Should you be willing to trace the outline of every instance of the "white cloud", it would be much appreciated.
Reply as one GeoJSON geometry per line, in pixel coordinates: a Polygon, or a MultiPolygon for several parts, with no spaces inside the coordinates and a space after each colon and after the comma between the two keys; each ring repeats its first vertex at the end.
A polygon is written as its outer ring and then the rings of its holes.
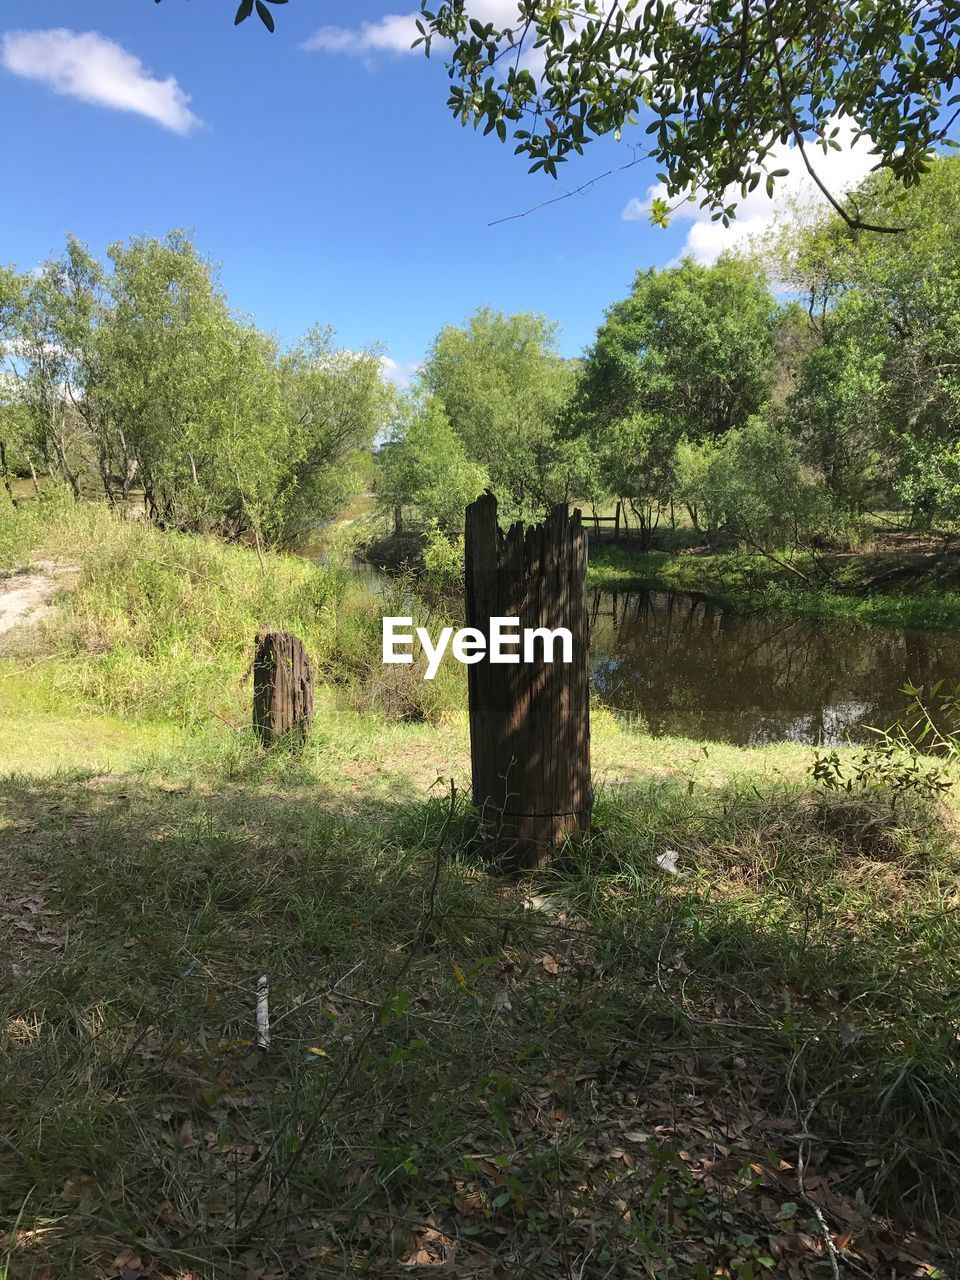
{"type": "MultiPolygon", "coordinates": [[[[723,252],[742,245],[767,231],[777,216],[794,206],[804,209],[815,209],[826,205],[826,199],[807,172],[796,146],[777,144],[766,159],[767,169],[789,169],[788,177],[777,179],[773,199],[767,197],[762,180],[756,191],[742,199],[737,185],[729,187],[724,194],[725,200],[737,202],[737,217],[726,229],[720,221],[712,222],[710,211],[699,207],[702,192],[696,194],[694,201],[682,204],[671,217],[692,222],[680,254],[710,264],[723,252]]],[[[807,154],[818,176],[834,197],[839,198],[862,181],[875,165],[877,159],[868,153],[872,144],[866,139],[852,143],[853,126],[846,122],[837,137],[842,149],[824,154],[818,146],[806,146],[807,154]]],[[[621,213],[625,221],[646,221],[653,198],[667,198],[664,184],[656,183],[648,188],[646,199],[632,198],[621,213]]]]}
{"type": "Polygon", "coordinates": [[[3,66],[13,74],[42,82],[58,93],[106,107],[141,114],[175,133],[186,134],[201,122],[188,107],[190,99],[172,76],[162,80],[153,77],[138,58],[113,41],[95,32],[78,33],[67,29],[58,29],[8,32],[3,36],[0,57],[3,66]]]}
{"type": "MultiPolygon", "coordinates": [[[[389,14],[375,22],[364,22],[358,27],[323,26],[318,29],[302,46],[306,50],[348,54],[359,56],[385,52],[401,54],[413,52],[422,55],[422,46],[415,50],[410,47],[420,34],[416,27],[420,11],[401,14],[389,14]]],[[[473,0],[470,6],[470,16],[500,26],[519,25],[518,12],[518,0],[473,0]]]]}
{"type": "Polygon", "coordinates": [[[382,376],[385,381],[390,382],[400,388],[409,386],[413,378],[420,370],[422,366],[419,362],[403,363],[382,355],[380,359],[382,376]]]}
{"type": "Polygon", "coordinates": [[[419,34],[415,25],[418,14],[411,13],[402,15],[388,15],[376,22],[363,22],[358,29],[332,26],[322,26],[301,46],[306,50],[361,55],[376,52],[407,53],[412,51],[411,46],[419,34]]]}
{"type": "MultiPolygon", "coordinates": [[[[16,359],[28,358],[34,354],[36,349],[34,344],[25,339],[15,338],[0,343],[0,356],[5,356],[16,359]]],[[[48,356],[59,356],[67,354],[63,344],[46,341],[41,344],[42,353],[48,356]]]]}

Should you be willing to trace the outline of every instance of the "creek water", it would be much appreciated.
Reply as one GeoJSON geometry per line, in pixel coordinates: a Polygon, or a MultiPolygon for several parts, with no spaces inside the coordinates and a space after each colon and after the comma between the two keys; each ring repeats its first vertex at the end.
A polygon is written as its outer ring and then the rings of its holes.
{"type": "MultiPolygon", "coordinates": [[[[590,593],[591,627],[590,660],[592,682],[603,703],[618,712],[637,716],[652,733],[754,746],[785,741],[827,746],[874,739],[870,729],[890,727],[909,710],[903,684],[926,685],[942,678],[952,687],[960,680],[960,631],[867,627],[736,611],[692,594],[640,588],[622,592],[599,591],[590,593]]],[[[388,576],[365,564],[361,575],[367,588],[381,590],[388,576]]]]}
{"type": "Polygon", "coordinates": [[[750,745],[784,741],[828,745],[871,739],[868,726],[887,727],[904,713],[908,699],[900,690],[907,679],[917,686],[943,677],[952,686],[960,677],[960,632],[885,628],[861,628],[733,611],[689,594],[643,589],[617,593],[597,592],[592,597],[591,665],[593,682],[603,702],[614,709],[639,715],[654,734],[669,734],[750,745]]]}

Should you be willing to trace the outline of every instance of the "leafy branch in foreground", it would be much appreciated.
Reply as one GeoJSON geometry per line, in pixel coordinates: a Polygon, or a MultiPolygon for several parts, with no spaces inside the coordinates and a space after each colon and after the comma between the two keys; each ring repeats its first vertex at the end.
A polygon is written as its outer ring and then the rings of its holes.
{"type": "MultiPolygon", "coordinates": [[[[823,182],[809,151],[838,149],[846,122],[853,126],[849,141],[871,139],[878,169],[888,170],[907,187],[918,183],[937,147],[956,145],[951,135],[960,98],[951,92],[958,78],[960,11],[953,0],[823,0],[703,0],[687,5],[671,0],[517,0],[512,17],[488,21],[470,0],[422,0],[416,41],[429,54],[435,41],[444,49],[452,85],[447,103],[454,116],[506,141],[509,135],[534,170],[557,177],[557,167],[595,138],[643,123],[670,200],[693,191],[725,226],[735,215],[732,185],[744,199],[763,182],[769,195],[788,171],[776,166],[777,148],[792,143],[810,176],[836,211],[852,226],[883,232],[897,228],[865,221],[855,204],[843,205],[823,182]]],[[[256,0],[256,13],[271,32],[275,21],[262,0],[256,0]]],[[[254,0],[241,0],[234,22],[242,22],[254,12],[254,0]]],[[[655,222],[668,215],[667,201],[658,199],[650,210],[655,222]]]]}
{"type": "Polygon", "coordinates": [[[957,79],[958,14],[953,4],[839,2],[811,6],[804,0],[706,0],[688,7],[660,0],[583,0],[578,4],[545,4],[521,0],[514,23],[500,26],[471,17],[465,0],[450,0],[433,13],[424,1],[421,30],[427,50],[435,36],[452,40],[450,109],[460,118],[506,139],[508,128],[532,167],[556,176],[557,166],[592,138],[643,122],[670,198],[695,190],[718,219],[728,223],[736,211],[726,189],[737,184],[744,198],[764,182],[769,195],[787,170],[775,167],[776,148],[793,142],[810,174],[839,213],[854,224],[889,230],[862,222],[857,209],[845,210],[821,182],[806,148],[837,149],[844,118],[853,123],[852,140],[872,138],[878,167],[890,169],[906,186],[916,183],[928,166],[931,149],[947,142],[954,117],[943,115],[944,96],[957,79]]]}

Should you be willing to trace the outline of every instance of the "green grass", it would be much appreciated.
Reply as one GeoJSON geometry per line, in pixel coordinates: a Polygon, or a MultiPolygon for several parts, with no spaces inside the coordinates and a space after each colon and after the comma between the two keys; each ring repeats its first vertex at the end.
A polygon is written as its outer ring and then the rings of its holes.
{"type": "Polygon", "coordinates": [[[495,879],[471,854],[467,734],[460,686],[429,693],[376,683],[371,639],[383,605],[337,574],[294,560],[268,558],[266,581],[253,552],[120,524],[103,511],[51,508],[28,527],[0,519],[0,544],[8,566],[44,556],[81,562],[80,584],[30,655],[10,652],[0,668],[0,1277],[380,1277],[446,1261],[452,1274],[533,1277],[831,1277],[828,1237],[842,1274],[954,1276],[960,1256],[960,1096],[956,1034],[960,1012],[960,876],[955,801],[821,794],[808,780],[813,751],[794,745],[750,749],[645,736],[597,708],[592,721],[597,826],[545,872],[520,880],[495,879]],[[301,756],[262,753],[248,728],[249,690],[242,679],[253,628],[262,620],[303,629],[321,674],[315,733],[301,756]],[[259,977],[269,982],[271,1045],[255,1046],[259,977]],[[657,867],[667,849],[677,853],[676,877],[657,867]]]}
{"type": "Polygon", "coordinates": [[[1,783],[6,972],[0,1084],[0,1209],[15,1237],[13,1276],[47,1265],[56,1276],[106,1276],[126,1248],[161,1275],[232,1275],[241,1265],[281,1275],[383,1274],[422,1251],[437,1262],[449,1240],[464,1271],[518,1257],[533,1276],[591,1254],[584,1274],[696,1276],[696,1264],[762,1269],[773,1239],[817,1276],[815,1203],[837,1222],[857,1211],[862,1222],[852,1259],[922,1223],[911,1249],[919,1259],[947,1268],[960,1179],[956,1060],[957,860],[948,829],[933,810],[892,810],[883,797],[824,799],[791,785],[694,789],[672,777],[601,795],[597,833],[551,873],[525,883],[493,883],[467,854],[468,814],[424,795],[343,809],[343,796],[303,761],[292,771],[228,747],[180,772],[153,766],[118,777],[18,776],[1,783]],[[267,1051],[254,1046],[257,979],[268,977],[274,1036],[267,1051]],[[654,864],[665,847],[679,850],[680,875],[669,879],[654,864]],[[810,1190],[804,1200],[793,1172],[803,1144],[810,1190]],[[874,1214],[854,1210],[859,1188],[874,1214]]]}
{"type": "Polygon", "coordinates": [[[260,626],[293,631],[303,639],[319,677],[344,690],[357,708],[392,718],[438,722],[463,701],[463,672],[447,663],[433,682],[423,682],[421,665],[385,668],[379,663],[382,612],[417,612],[417,622],[427,621],[427,613],[398,581],[388,598],[375,596],[355,581],[344,564],[320,565],[299,557],[267,553],[262,562],[248,547],[226,546],[215,538],[162,532],[141,523],[118,518],[102,504],[80,503],[55,492],[49,500],[0,509],[0,569],[14,569],[42,559],[80,565],[80,580],[63,601],[56,621],[44,628],[47,679],[68,700],[112,715],[169,720],[189,728],[215,720],[237,725],[246,721],[253,639],[260,626]]]}
{"type": "Polygon", "coordinates": [[[136,768],[154,754],[181,750],[184,735],[181,729],[168,721],[131,720],[77,708],[66,696],[36,674],[23,673],[17,663],[0,661],[0,773],[24,772],[44,774],[77,768],[108,773],[136,768]]]}
{"type": "MultiPolygon", "coordinates": [[[[590,549],[588,586],[603,590],[629,590],[644,587],[697,593],[733,608],[850,623],[862,626],[892,626],[916,628],[960,628],[960,591],[926,586],[861,594],[854,592],[858,563],[855,558],[839,579],[849,581],[851,592],[810,585],[763,557],[738,553],[688,554],[657,551],[642,552],[608,544],[593,544],[590,549]]],[[[799,555],[795,561],[802,571],[809,571],[809,562],[799,555]]]]}

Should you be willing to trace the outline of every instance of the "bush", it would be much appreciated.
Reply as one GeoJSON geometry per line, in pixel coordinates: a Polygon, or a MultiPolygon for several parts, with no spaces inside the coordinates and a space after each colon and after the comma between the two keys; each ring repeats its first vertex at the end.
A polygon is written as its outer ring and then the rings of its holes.
{"type": "Polygon", "coordinates": [[[719,444],[712,447],[702,466],[687,466],[688,474],[696,484],[710,530],[727,528],[739,541],[764,552],[808,546],[816,538],[833,535],[840,527],[840,517],[818,477],[802,462],[791,439],[784,432],[758,418],[752,418],[744,428],[728,432],[719,444]]]}

